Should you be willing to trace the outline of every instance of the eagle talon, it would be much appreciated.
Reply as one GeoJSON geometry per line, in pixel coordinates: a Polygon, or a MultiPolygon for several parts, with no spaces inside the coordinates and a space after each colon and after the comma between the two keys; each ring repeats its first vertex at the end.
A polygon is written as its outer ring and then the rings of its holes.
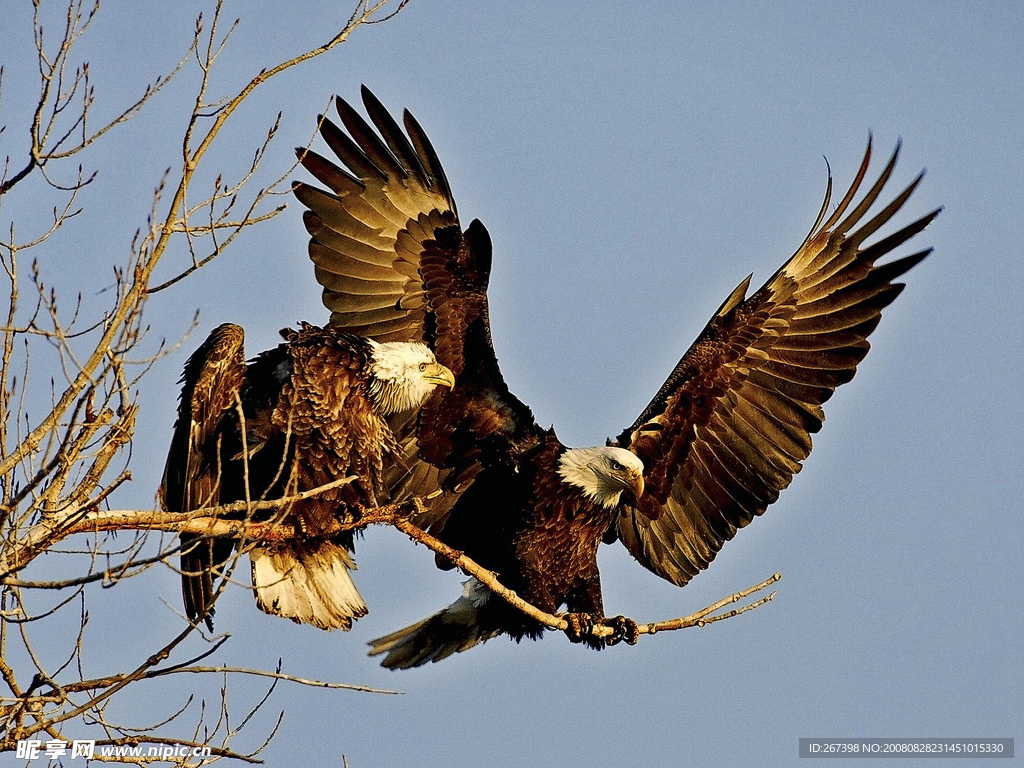
{"type": "Polygon", "coordinates": [[[570,612],[563,615],[563,620],[564,618],[568,625],[564,631],[570,641],[574,643],[582,643],[592,631],[594,626],[594,621],[591,614],[585,613],[570,612]]]}
{"type": "Polygon", "coordinates": [[[605,625],[613,629],[614,634],[607,639],[606,645],[610,647],[624,641],[629,645],[634,645],[638,643],[639,637],[639,629],[637,624],[633,619],[620,615],[613,618],[606,620],[605,625]]]}
{"type": "Polygon", "coordinates": [[[424,511],[424,506],[422,502],[417,496],[403,503],[398,505],[395,511],[396,518],[403,519],[408,519],[424,511]]]}

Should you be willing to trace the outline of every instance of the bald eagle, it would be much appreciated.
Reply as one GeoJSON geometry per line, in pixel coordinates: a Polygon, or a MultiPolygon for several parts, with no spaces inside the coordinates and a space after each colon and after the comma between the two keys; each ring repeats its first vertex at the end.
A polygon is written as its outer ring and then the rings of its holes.
{"type": "MultiPolygon", "coordinates": [[[[811,450],[811,435],[822,427],[824,402],[855,373],[883,310],[904,288],[895,280],[928,256],[928,248],[882,264],[876,262],[923,230],[940,211],[936,210],[871,243],[866,241],[897,214],[917,187],[921,175],[869,218],[895,168],[899,145],[873,185],[859,195],[871,159],[871,141],[850,188],[830,214],[831,178],[818,216],[794,255],[758,290],[748,296],[749,276],[727,297],[639,417],[606,446],[570,450],[536,422],[529,408],[510,392],[501,375],[490,337],[487,292],[493,247],[485,228],[477,219],[462,229],[448,180],[423,129],[407,111],[402,128],[365,86],[361,95],[370,124],[342,98],[335,101],[343,128],[321,117],[320,135],[345,169],[314,151],[298,150],[302,164],[326,189],[298,182],[292,188],[305,207],[310,254],[334,328],[382,340],[424,341],[456,377],[452,395],[426,402],[414,434],[402,438],[411,447],[403,492],[424,492],[437,482],[447,492],[417,521],[490,570],[526,600],[551,613],[565,606],[570,638],[599,648],[606,643],[587,633],[596,621],[616,628],[611,640],[634,639],[636,627],[629,620],[605,618],[596,555],[600,541],[620,541],[643,566],[680,587],[710,564],[722,546],[778,498],[811,450]]],[[[540,636],[543,628],[470,579],[458,601],[431,617],[371,643],[371,654],[384,654],[383,666],[400,669],[439,660],[503,632],[517,639],[540,636]]]]}
{"type": "MultiPolygon", "coordinates": [[[[245,363],[243,330],[235,324],[219,325],[186,363],[178,414],[160,491],[161,504],[169,511],[186,512],[242,500],[260,501],[290,497],[352,475],[356,480],[254,517],[261,520],[276,519],[295,528],[296,537],[277,544],[258,544],[249,550],[253,587],[260,610],[325,629],[346,629],[368,610],[351,578],[353,533],[326,535],[335,520],[358,521],[361,509],[377,505],[386,463],[393,461],[399,449],[387,418],[416,410],[438,386],[453,387],[453,374],[420,342],[379,342],[332,329],[303,324],[300,329],[281,331],[286,342],[245,363]]],[[[190,621],[204,620],[211,630],[215,581],[238,543],[231,539],[181,535],[182,598],[190,621]]]]}

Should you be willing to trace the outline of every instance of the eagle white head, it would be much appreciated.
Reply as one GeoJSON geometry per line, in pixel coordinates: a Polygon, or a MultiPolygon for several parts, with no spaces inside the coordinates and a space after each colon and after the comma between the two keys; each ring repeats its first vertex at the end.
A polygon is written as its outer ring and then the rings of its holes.
{"type": "Polygon", "coordinates": [[[438,385],[454,388],[455,380],[451,370],[437,362],[435,355],[426,345],[419,342],[377,342],[368,339],[372,352],[370,396],[379,412],[386,416],[419,407],[438,385]]]}
{"type": "Polygon", "coordinates": [[[631,504],[641,497],[644,490],[643,463],[635,454],[622,448],[605,446],[566,450],[559,461],[559,473],[564,481],[581,489],[589,499],[608,509],[618,506],[625,491],[631,504]]]}

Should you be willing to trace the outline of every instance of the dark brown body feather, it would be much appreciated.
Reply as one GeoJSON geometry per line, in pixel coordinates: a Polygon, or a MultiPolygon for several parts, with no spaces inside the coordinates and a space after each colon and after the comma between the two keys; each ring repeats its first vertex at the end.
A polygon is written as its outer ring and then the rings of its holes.
{"type": "MultiPolygon", "coordinates": [[[[554,614],[564,605],[569,611],[604,616],[597,551],[602,536],[617,516],[617,510],[604,508],[585,498],[583,492],[563,482],[558,473],[558,461],[566,449],[551,430],[537,447],[521,456],[516,469],[509,465],[487,467],[455,505],[440,536],[455,549],[469,553],[478,563],[498,574],[503,584],[540,609],[554,614]]],[[[545,628],[499,599],[489,602],[489,615],[482,620],[485,625],[501,630],[520,640],[524,635],[537,638],[545,628]]],[[[438,558],[439,566],[452,567],[438,558]]]]}
{"type": "MultiPolygon", "coordinates": [[[[824,417],[821,406],[839,385],[852,379],[883,309],[904,287],[893,281],[928,255],[924,250],[878,267],[876,261],[927,227],[937,210],[870,244],[864,242],[895,216],[915,189],[920,177],[868,219],[892,173],[899,148],[872,187],[857,199],[871,156],[870,143],[855,181],[829,217],[831,181],[817,221],[795,255],[759,290],[747,299],[748,278],[728,297],[641,416],[616,441],[643,460],[648,493],[635,507],[624,504],[605,514],[591,515],[577,492],[560,478],[552,457],[565,449],[506,387],[491,344],[486,293],[491,261],[491,241],[477,220],[462,232],[451,192],[434,150],[414,118],[405,112],[405,133],[365,87],[362,94],[372,128],[341,98],[336,105],[348,135],[329,121],[323,122],[323,138],[352,175],[315,153],[299,151],[303,165],[334,193],[297,183],[294,191],[306,206],[311,254],[335,326],[376,337],[424,340],[458,376],[454,396],[428,401],[415,441],[418,461],[442,470],[430,479],[451,491],[418,523],[432,525],[447,542],[493,569],[524,598],[551,611],[561,606],[602,614],[596,556],[599,539],[621,540],[641,564],[680,586],[709,564],[724,543],[775,500],[798,470],[824,417]]],[[[427,620],[380,640],[373,652],[389,652],[385,666],[409,666],[438,659],[495,634],[492,628],[453,627],[453,623],[486,620],[477,592],[427,620]]],[[[520,617],[501,608],[501,630],[517,636],[537,633],[520,617]]],[[[434,490],[427,485],[408,486],[409,492],[434,490]]]]}
{"type": "MultiPolygon", "coordinates": [[[[290,496],[354,474],[358,481],[256,515],[256,519],[279,518],[302,534],[296,541],[253,550],[254,564],[259,554],[298,561],[309,567],[295,577],[314,580],[316,569],[329,570],[352,549],[352,532],[324,539],[325,528],[338,518],[356,519],[363,505],[374,505],[376,489],[382,486],[385,460],[398,450],[389,426],[375,410],[367,390],[371,350],[365,340],[334,330],[308,326],[286,333],[287,342],[245,364],[242,329],[232,324],[218,327],[186,364],[181,402],[160,496],[166,509],[186,512],[242,500],[270,500],[290,496]]],[[[216,575],[231,555],[234,541],[182,536],[183,594],[187,616],[194,621],[203,617],[212,628],[212,600],[216,575]]],[[[326,627],[344,627],[366,610],[353,598],[353,615],[310,616],[311,623],[326,627]]],[[[331,613],[330,595],[318,595],[310,613],[331,613]]],[[[277,614],[283,606],[260,603],[264,610],[277,614]]],[[[268,584],[270,595],[281,585],[268,584]]]]}

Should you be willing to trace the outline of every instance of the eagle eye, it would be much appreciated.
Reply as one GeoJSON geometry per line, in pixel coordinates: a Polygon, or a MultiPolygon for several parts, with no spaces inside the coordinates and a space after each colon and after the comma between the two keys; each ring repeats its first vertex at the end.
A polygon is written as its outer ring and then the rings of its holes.
{"type": "Polygon", "coordinates": [[[611,466],[614,471],[622,471],[624,468],[622,464],[616,460],[612,459],[611,462],[611,466]]]}
{"type": "Polygon", "coordinates": [[[424,362],[419,364],[418,369],[421,372],[425,371],[426,367],[426,363],[424,362]]]}

